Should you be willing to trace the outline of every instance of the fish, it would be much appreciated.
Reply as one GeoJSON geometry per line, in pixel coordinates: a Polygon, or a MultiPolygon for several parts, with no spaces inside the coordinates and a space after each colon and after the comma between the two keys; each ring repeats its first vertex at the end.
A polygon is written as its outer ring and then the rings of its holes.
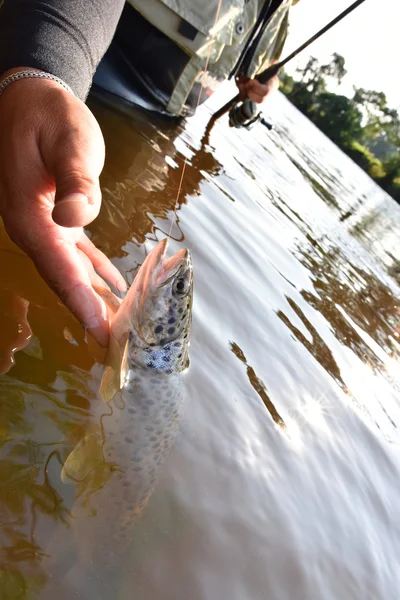
{"type": "Polygon", "coordinates": [[[92,417],[84,436],[64,462],[61,474],[61,481],[75,485],[75,496],[71,512],[80,550],[85,545],[84,552],[89,563],[112,562],[131,543],[133,527],[138,523],[156,485],[161,467],[171,452],[180,429],[186,395],[184,381],[189,364],[189,347],[192,321],[193,271],[191,255],[189,249],[182,249],[170,258],[166,258],[167,242],[165,238],[147,256],[122,302],[111,301],[110,340],[104,373],[100,385],[101,400],[93,407],[92,417]]]}

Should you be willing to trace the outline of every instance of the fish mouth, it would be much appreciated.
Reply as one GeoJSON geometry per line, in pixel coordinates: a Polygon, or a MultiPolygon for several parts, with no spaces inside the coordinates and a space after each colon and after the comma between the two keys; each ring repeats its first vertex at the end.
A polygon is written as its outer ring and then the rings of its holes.
{"type": "Polygon", "coordinates": [[[163,285],[172,279],[179,271],[184,272],[188,270],[192,271],[192,259],[190,251],[186,248],[181,249],[175,254],[169,258],[165,258],[168,245],[168,238],[165,238],[158,243],[156,247],[152,249],[146,258],[137,276],[137,285],[142,293],[151,286],[155,286],[163,285]]]}
{"type": "Polygon", "coordinates": [[[169,258],[163,260],[160,268],[160,272],[158,278],[159,283],[164,282],[169,280],[175,276],[179,271],[185,271],[191,267],[191,252],[185,248],[180,250],[176,254],[169,258]]]}
{"type": "Polygon", "coordinates": [[[168,245],[168,238],[165,238],[159,242],[151,251],[148,256],[146,260],[147,260],[151,257],[155,258],[154,259],[154,263],[162,263],[166,253],[168,245]]]}
{"type": "MultiPolygon", "coordinates": [[[[177,274],[180,270],[184,271],[189,268],[191,268],[192,260],[190,251],[186,248],[181,249],[175,254],[169,258],[165,258],[168,245],[168,238],[164,238],[151,252],[152,263],[154,270],[157,274],[157,283],[162,284],[168,281],[177,274]]],[[[148,259],[151,258],[149,254],[148,259]]]]}

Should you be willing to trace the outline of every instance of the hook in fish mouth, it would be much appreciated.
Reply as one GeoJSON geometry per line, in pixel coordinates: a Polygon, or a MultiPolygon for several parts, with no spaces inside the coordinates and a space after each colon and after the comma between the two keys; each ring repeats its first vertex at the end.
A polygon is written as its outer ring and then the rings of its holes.
{"type": "Polygon", "coordinates": [[[168,238],[165,238],[159,242],[155,248],[151,250],[142,266],[142,269],[155,274],[156,278],[157,284],[163,284],[167,282],[178,273],[179,270],[184,271],[192,268],[192,259],[190,250],[186,248],[180,249],[177,253],[166,259],[166,254],[168,246],[168,238]]]}

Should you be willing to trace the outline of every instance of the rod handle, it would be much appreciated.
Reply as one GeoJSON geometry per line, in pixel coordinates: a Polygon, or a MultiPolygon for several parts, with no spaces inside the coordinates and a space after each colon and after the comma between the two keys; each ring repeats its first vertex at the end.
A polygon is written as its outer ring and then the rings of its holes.
{"type": "Polygon", "coordinates": [[[264,71],[258,75],[257,74],[256,78],[260,83],[264,84],[278,74],[282,65],[279,61],[279,63],[275,63],[270,66],[264,71]]]}

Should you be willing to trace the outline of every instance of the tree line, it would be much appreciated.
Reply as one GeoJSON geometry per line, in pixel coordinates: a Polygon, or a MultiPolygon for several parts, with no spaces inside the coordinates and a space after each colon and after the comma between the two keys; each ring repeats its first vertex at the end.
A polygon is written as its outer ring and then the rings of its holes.
{"type": "Polygon", "coordinates": [[[397,110],[389,107],[384,93],[353,87],[353,96],[349,97],[328,91],[329,82],[340,84],[346,72],[344,58],[335,52],[330,63],[320,64],[317,58],[311,56],[305,66],[295,69],[298,76],[294,77],[285,72],[281,73],[280,89],[297,108],[304,114],[363,169],[387,192],[400,204],[400,116],[397,110]]]}

